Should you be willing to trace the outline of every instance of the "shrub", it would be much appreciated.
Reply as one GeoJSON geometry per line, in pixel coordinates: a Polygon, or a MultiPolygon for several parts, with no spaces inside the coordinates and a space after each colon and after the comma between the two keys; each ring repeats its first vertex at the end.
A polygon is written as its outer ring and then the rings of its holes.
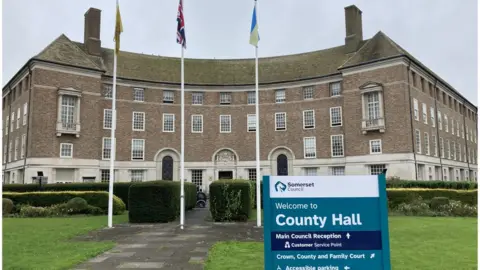
{"type": "Polygon", "coordinates": [[[386,182],[387,188],[411,188],[434,189],[446,189],[467,190],[478,189],[478,183],[474,182],[469,182],[465,181],[461,182],[447,181],[431,181],[409,180],[401,180],[397,177],[389,177],[386,182]]]}
{"type": "Polygon", "coordinates": [[[438,211],[442,213],[448,214],[448,216],[461,217],[476,217],[477,215],[477,205],[471,205],[465,204],[459,201],[453,200],[452,199],[449,203],[442,205],[439,206],[438,211]]]}
{"type": "Polygon", "coordinates": [[[251,187],[248,180],[219,180],[221,181],[216,181],[210,184],[210,195],[211,199],[210,210],[212,217],[214,221],[244,221],[248,220],[252,208],[251,203],[251,187]]]}
{"type": "Polygon", "coordinates": [[[13,201],[7,198],[3,198],[2,201],[2,203],[3,215],[7,215],[11,214],[14,208],[14,204],[13,201]]]}
{"type": "Polygon", "coordinates": [[[66,206],[71,212],[76,214],[83,213],[87,212],[88,206],[89,206],[87,201],[85,199],[78,197],[77,197],[70,199],[66,204],[66,206]]]}
{"type": "MultiPolygon", "coordinates": [[[[37,207],[45,207],[68,202],[71,199],[78,197],[85,199],[89,205],[97,207],[104,211],[108,211],[108,198],[109,196],[107,192],[95,191],[65,191],[61,192],[36,192],[16,193],[4,192],[2,196],[11,199],[16,204],[24,204],[37,207]]],[[[115,215],[122,214],[126,209],[124,202],[116,196],[113,196],[113,214],[115,215]]]]}
{"type": "MultiPolygon", "coordinates": [[[[180,182],[176,181],[153,181],[149,182],[144,182],[136,183],[130,186],[129,195],[129,203],[130,207],[129,212],[129,220],[131,223],[166,222],[173,221],[179,216],[180,210],[180,182]]],[[[189,209],[193,208],[196,202],[196,184],[185,182],[185,207],[189,209]]]]}
{"type": "Polygon", "coordinates": [[[433,210],[438,211],[442,205],[448,205],[450,200],[446,197],[435,197],[431,199],[430,204],[430,208],[433,210]]]}
{"type": "Polygon", "coordinates": [[[21,209],[19,214],[20,214],[21,217],[46,217],[51,215],[51,211],[48,209],[44,207],[38,207],[26,205],[24,205],[21,209]]]}
{"type": "Polygon", "coordinates": [[[433,212],[430,208],[427,202],[426,202],[420,197],[416,197],[411,200],[412,201],[407,202],[403,202],[398,205],[394,211],[395,212],[401,213],[408,216],[433,216],[433,212]]]}
{"type": "Polygon", "coordinates": [[[419,196],[425,200],[429,201],[435,197],[445,197],[451,200],[456,200],[460,201],[465,204],[472,205],[477,204],[477,190],[462,190],[440,189],[417,189],[411,188],[407,189],[403,188],[401,189],[387,189],[387,194],[390,208],[396,208],[399,204],[404,203],[409,203],[419,196]]]}

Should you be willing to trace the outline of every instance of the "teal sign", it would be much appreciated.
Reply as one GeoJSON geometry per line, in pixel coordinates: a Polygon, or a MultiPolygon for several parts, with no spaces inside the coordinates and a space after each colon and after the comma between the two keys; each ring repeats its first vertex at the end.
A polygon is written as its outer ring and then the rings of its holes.
{"type": "Polygon", "coordinates": [[[364,176],[263,176],[264,238],[265,270],[391,270],[388,223],[388,216],[385,175],[366,175],[364,176]]]}

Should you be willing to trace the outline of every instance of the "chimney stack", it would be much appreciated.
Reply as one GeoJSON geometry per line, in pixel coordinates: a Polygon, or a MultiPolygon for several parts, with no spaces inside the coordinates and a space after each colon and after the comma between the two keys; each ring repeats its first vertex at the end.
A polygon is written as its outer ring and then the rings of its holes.
{"type": "Polygon", "coordinates": [[[356,5],[352,5],[345,8],[345,12],[346,34],[345,43],[346,53],[351,53],[356,52],[359,48],[360,44],[363,40],[362,19],[362,11],[355,6],[356,5]]]}
{"type": "Polygon", "coordinates": [[[101,52],[100,28],[101,14],[101,10],[95,8],[91,8],[85,13],[84,32],[84,44],[88,53],[92,55],[100,56],[101,52]]]}

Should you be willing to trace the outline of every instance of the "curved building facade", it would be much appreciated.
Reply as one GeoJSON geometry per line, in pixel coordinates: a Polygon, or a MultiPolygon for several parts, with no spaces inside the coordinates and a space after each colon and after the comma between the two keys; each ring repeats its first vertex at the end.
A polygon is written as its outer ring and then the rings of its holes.
{"type": "MultiPolygon", "coordinates": [[[[388,168],[387,175],[407,179],[430,180],[477,180],[477,107],[382,32],[369,39],[363,39],[361,12],[356,6],[345,7],[346,35],[344,44],[337,47],[300,54],[259,59],[260,152],[262,175],[306,175],[377,174],[388,168]]],[[[113,50],[100,47],[100,10],[90,8],[85,15],[85,39],[83,43],[72,41],[63,34],[41,52],[28,61],[3,89],[4,141],[3,168],[5,183],[31,183],[39,173],[48,177],[48,183],[109,181],[110,137],[112,122],[111,102],[113,50]]],[[[205,190],[216,179],[255,179],[255,120],[254,59],[223,60],[185,59],[185,177],[205,190]]],[[[116,153],[116,181],[178,180],[180,173],[180,59],[125,52],[121,52],[118,59],[116,153]]]]}

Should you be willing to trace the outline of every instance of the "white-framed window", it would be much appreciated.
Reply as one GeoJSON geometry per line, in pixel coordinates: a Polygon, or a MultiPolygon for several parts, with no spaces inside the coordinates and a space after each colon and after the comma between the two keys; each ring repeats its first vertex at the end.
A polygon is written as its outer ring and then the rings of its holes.
{"type": "Polygon", "coordinates": [[[3,163],[7,163],[7,155],[8,151],[7,147],[8,147],[7,143],[4,144],[3,155],[3,163]]]}
{"type": "Polygon", "coordinates": [[[456,159],[460,161],[462,160],[461,151],[461,147],[460,143],[457,143],[457,147],[456,154],[457,155],[456,159]]]}
{"type": "Polygon", "coordinates": [[[286,93],[285,89],[280,89],[275,91],[275,102],[278,103],[284,103],[286,100],[286,93]]]}
{"type": "Polygon", "coordinates": [[[231,93],[229,92],[220,92],[220,104],[231,104],[231,93]]]}
{"type": "Polygon", "coordinates": [[[313,99],[314,95],[314,86],[307,86],[303,88],[303,97],[305,100],[312,99],[313,99]]]}
{"type": "Polygon", "coordinates": [[[316,137],[304,137],[304,158],[316,158],[316,137]]]}
{"type": "Polygon", "coordinates": [[[192,104],[195,105],[201,105],[203,104],[204,94],[203,92],[192,92],[192,104]]]}
{"type": "Polygon", "coordinates": [[[14,110],[11,114],[11,119],[10,128],[10,132],[13,132],[14,128],[15,120],[15,113],[14,110]]]}
{"type": "Polygon", "coordinates": [[[386,168],[385,164],[372,164],[374,165],[369,165],[370,173],[372,175],[377,175],[382,174],[385,168],[386,168]]]}
{"type": "Polygon", "coordinates": [[[440,111],[437,111],[438,127],[439,130],[442,130],[442,125],[443,127],[442,120],[442,115],[440,111]]]}
{"type": "Polygon", "coordinates": [[[447,138],[446,142],[447,150],[446,148],[447,153],[446,154],[446,158],[449,159],[451,158],[451,153],[450,148],[451,150],[450,146],[450,142],[447,138]]]}
{"type": "Polygon", "coordinates": [[[257,173],[256,168],[252,168],[254,169],[248,169],[248,179],[252,181],[256,181],[257,177],[257,173]]]}
{"type": "Polygon", "coordinates": [[[130,169],[131,182],[141,182],[145,180],[145,170],[137,169],[132,169],[131,171],[130,169]]]}
{"type": "Polygon", "coordinates": [[[145,131],[145,112],[133,112],[132,130],[135,131],[145,131]]]}
{"type": "Polygon", "coordinates": [[[255,91],[248,91],[247,94],[247,104],[251,105],[256,103],[256,96],[255,91]]]}
{"type": "Polygon", "coordinates": [[[473,129],[470,129],[470,139],[472,143],[473,141],[473,129]]]}
{"type": "Polygon", "coordinates": [[[377,120],[381,118],[380,97],[380,93],[381,92],[378,91],[374,92],[368,92],[364,94],[364,102],[366,105],[365,111],[367,120],[377,120]]]}
{"type": "Polygon", "coordinates": [[[433,107],[430,107],[430,113],[431,123],[432,127],[435,127],[436,123],[435,115],[435,111],[433,107]]]}
{"type": "Polygon", "coordinates": [[[315,167],[306,167],[305,169],[304,167],[305,175],[306,176],[317,176],[317,168],[315,167]]]}
{"type": "Polygon", "coordinates": [[[174,103],[174,98],[175,94],[174,91],[170,90],[163,90],[163,103],[170,103],[168,104],[174,103]]]}
{"type": "Polygon", "coordinates": [[[469,129],[467,125],[466,127],[466,139],[468,142],[469,138],[469,129]]]}
{"type": "Polygon", "coordinates": [[[23,159],[24,159],[25,155],[26,143],[26,134],[23,134],[21,138],[21,147],[20,158],[23,159]]]}
{"type": "Polygon", "coordinates": [[[19,140],[19,139],[17,136],[15,139],[15,147],[14,156],[14,160],[18,160],[19,140]]]}
{"type": "Polygon", "coordinates": [[[142,88],[134,88],[133,91],[133,95],[134,101],[140,102],[144,102],[145,101],[144,94],[144,89],[142,88]]]}
{"type": "Polygon", "coordinates": [[[193,183],[197,186],[197,190],[199,191],[203,191],[203,170],[198,170],[198,169],[196,170],[191,170],[191,177],[192,183],[193,183]]]}
{"type": "Polygon", "coordinates": [[[475,129],[473,132],[473,138],[475,143],[477,143],[477,137],[475,129]]]}
{"type": "Polygon", "coordinates": [[[21,107],[17,108],[17,118],[16,125],[16,129],[19,129],[20,125],[21,109],[19,108],[21,107]]]}
{"type": "Polygon", "coordinates": [[[424,133],[425,152],[425,155],[430,155],[430,148],[429,137],[429,133],[425,132],[424,133]]]}
{"type": "Polygon", "coordinates": [[[60,146],[60,157],[63,158],[72,158],[73,156],[73,144],[71,143],[61,143],[60,146]]]}
{"type": "Polygon", "coordinates": [[[313,110],[304,110],[303,113],[303,125],[304,129],[311,129],[315,128],[315,111],[313,110]]]}
{"type": "Polygon", "coordinates": [[[248,114],[247,117],[247,132],[252,132],[256,131],[256,115],[254,114],[248,114]]]}
{"type": "Polygon", "coordinates": [[[102,144],[102,160],[109,160],[111,157],[111,153],[112,147],[111,138],[109,137],[103,137],[102,144]]]}
{"type": "Polygon", "coordinates": [[[113,86],[110,84],[104,84],[103,87],[103,96],[107,99],[112,99],[113,97],[113,86]]]}
{"type": "Polygon", "coordinates": [[[278,112],[280,113],[275,113],[275,130],[278,131],[282,131],[287,129],[286,118],[286,112],[278,112]]]}
{"type": "Polygon", "coordinates": [[[344,155],[344,138],[342,134],[338,135],[331,135],[331,153],[332,157],[343,157],[344,155]]]}
{"type": "Polygon", "coordinates": [[[9,150],[8,148],[9,152],[8,157],[8,162],[11,162],[12,160],[12,147],[13,149],[12,145],[12,141],[10,141],[9,144],[9,150]]]}
{"type": "Polygon", "coordinates": [[[342,95],[341,94],[341,82],[333,82],[329,84],[330,94],[331,97],[338,96],[342,95]]]}
{"type": "Polygon", "coordinates": [[[445,132],[449,132],[448,116],[446,115],[444,115],[444,122],[445,128],[445,132]]]}
{"type": "Polygon", "coordinates": [[[342,107],[331,107],[330,110],[330,123],[331,127],[343,126],[342,125],[342,107]]]}
{"type": "Polygon", "coordinates": [[[103,122],[103,128],[106,129],[111,129],[112,127],[113,118],[112,111],[111,109],[104,109],[103,122]]]}
{"type": "Polygon", "coordinates": [[[131,159],[134,160],[144,160],[145,139],[132,139],[131,150],[131,159]]]}
{"type": "Polygon", "coordinates": [[[63,95],[61,101],[62,99],[61,108],[61,123],[62,123],[64,127],[70,127],[74,125],[75,123],[75,114],[77,101],[78,97],[76,96],[67,95],[63,95]]]}
{"type": "Polygon", "coordinates": [[[417,121],[419,121],[419,113],[418,100],[414,98],[413,100],[414,112],[414,119],[417,121]]]}
{"type": "Polygon", "coordinates": [[[416,129],[415,131],[415,135],[416,149],[417,153],[420,154],[422,153],[421,140],[421,135],[420,130],[416,129]]]}
{"type": "Polygon", "coordinates": [[[9,115],[6,116],[5,127],[5,135],[7,135],[9,130],[9,123],[10,119],[9,115]]]}
{"type": "Polygon", "coordinates": [[[422,103],[422,112],[423,122],[426,124],[428,124],[428,118],[427,105],[424,103],[422,103]]]}
{"type": "Polygon", "coordinates": [[[438,151],[437,138],[435,134],[432,134],[432,143],[434,151],[433,153],[436,158],[438,155],[438,151]]]}
{"type": "Polygon", "coordinates": [[[460,137],[460,124],[458,120],[456,121],[457,131],[457,137],[460,137]]]}
{"type": "Polygon", "coordinates": [[[337,176],[341,175],[345,175],[345,167],[343,166],[334,166],[330,168],[330,171],[331,175],[337,176]]]}
{"type": "Polygon", "coordinates": [[[24,103],[23,110],[23,125],[26,125],[27,123],[27,115],[28,107],[28,103],[24,103]]]}
{"type": "Polygon", "coordinates": [[[464,144],[463,153],[463,161],[466,162],[467,162],[467,154],[466,147],[464,144]]]}
{"type": "Polygon", "coordinates": [[[203,131],[203,115],[192,115],[191,118],[192,123],[191,130],[192,133],[202,133],[203,131]]]}
{"type": "Polygon", "coordinates": [[[457,150],[456,143],[453,141],[452,140],[453,152],[452,150],[453,160],[456,160],[457,158],[457,150]]]}
{"type": "Polygon", "coordinates": [[[462,124],[461,129],[461,136],[463,140],[465,138],[465,134],[464,127],[462,124]]]}
{"type": "Polygon", "coordinates": [[[445,158],[445,151],[444,140],[441,136],[440,138],[440,142],[439,140],[440,148],[441,157],[444,158],[445,158]]]}
{"type": "Polygon", "coordinates": [[[231,131],[231,115],[220,115],[220,133],[230,133],[231,131]]]}
{"type": "MultiPolygon", "coordinates": [[[[108,169],[102,169],[101,172],[101,182],[105,183],[109,183],[110,179],[110,170],[108,169]]],[[[114,181],[115,183],[115,180],[114,181]]]]}
{"type": "Polygon", "coordinates": [[[175,130],[175,114],[164,113],[163,116],[163,132],[174,132],[175,130]]]}
{"type": "Polygon", "coordinates": [[[370,154],[381,154],[382,152],[382,140],[380,139],[374,139],[376,140],[371,140],[369,141],[370,149],[370,154]]]}
{"type": "Polygon", "coordinates": [[[451,121],[451,131],[452,135],[455,135],[455,131],[454,120],[452,116],[451,121]]]}

